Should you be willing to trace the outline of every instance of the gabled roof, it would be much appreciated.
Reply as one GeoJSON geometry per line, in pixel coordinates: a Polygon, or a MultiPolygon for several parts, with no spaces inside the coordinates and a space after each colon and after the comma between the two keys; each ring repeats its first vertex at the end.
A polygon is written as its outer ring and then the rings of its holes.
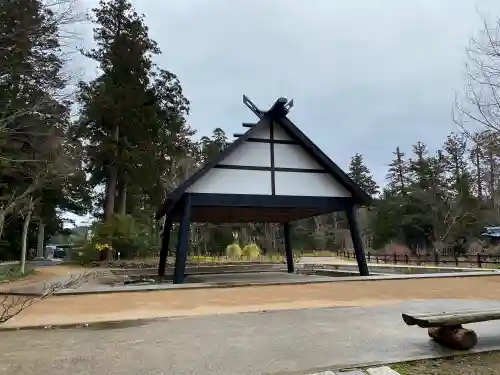
{"type": "MultiPolygon", "coordinates": [[[[279,98],[269,111],[265,112],[259,110],[254,106],[249,108],[261,119],[269,119],[280,125],[289,136],[306,150],[315,161],[320,165],[335,179],[345,188],[350,192],[355,203],[361,205],[367,205],[371,203],[372,198],[365,192],[340,168],[318,147],[286,116],[291,105],[285,98],[279,98]]],[[[187,190],[191,186],[213,168],[220,163],[239,147],[247,141],[256,130],[268,124],[264,121],[260,121],[259,123],[252,127],[222,151],[211,161],[207,163],[172,192],[159,210],[156,215],[156,220],[169,213],[187,190]]],[[[244,96],[244,101],[248,99],[244,96]]]]}

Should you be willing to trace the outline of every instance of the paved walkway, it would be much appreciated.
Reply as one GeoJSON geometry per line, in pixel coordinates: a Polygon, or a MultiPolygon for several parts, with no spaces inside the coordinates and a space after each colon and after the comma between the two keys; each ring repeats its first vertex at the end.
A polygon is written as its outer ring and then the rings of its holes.
{"type": "MultiPolygon", "coordinates": [[[[401,311],[422,312],[433,310],[500,307],[500,302],[480,301],[435,300],[411,302],[388,306],[314,309],[183,318],[158,321],[140,326],[122,327],[104,325],[98,328],[34,331],[13,331],[0,333],[0,375],[60,375],[64,374],[81,375],[146,375],[259,375],[263,374],[296,375],[320,373],[329,370],[337,372],[339,368],[358,367],[362,364],[374,366],[389,362],[443,355],[454,353],[438,346],[428,339],[426,330],[406,326],[401,319],[401,311]]],[[[473,325],[480,339],[475,351],[500,349],[500,322],[487,322],[473,325]]]]}

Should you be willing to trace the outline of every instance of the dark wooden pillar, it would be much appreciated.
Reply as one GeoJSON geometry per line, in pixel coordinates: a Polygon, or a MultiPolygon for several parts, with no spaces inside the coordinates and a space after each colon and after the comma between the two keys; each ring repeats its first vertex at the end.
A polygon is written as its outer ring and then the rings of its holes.
{"type": "Polygon", "coordinates": [[[175,267],[174,271],[173,284],[182,284],[184,280],[186,264],[187,259],[189,234],[190,219],[191,209],[191,198],[190,194],[186,194],[183,198],[181,202],[181,215],[178,236],[178,242],[176,252],[175,267]]]}
{"type": "Polygon", "coordinates": [[[358,264],[359,272],[361,276],[369,276],[369,272],[364,251],[363,246],[363,242],[361,236],[360,231],[356,217],[356,206],[350,205],[346,210],[347,217],[356,258],[358,264]]]}
{"type": "Polygon", "coordinates": [[[285,223],[283,227],[284,231],[284,241],[287,266],[288,273],[293,273],[294,271],[293,255],[291,239],[291,227],[290,223],[285,223]]]}
{"type": "Polygon", "coordinates": [[[166,264],[169,251],[169,247],[172,225],[172,221],[168,218],[166,218],[164,225],[162,237],[162,242],[160,252],[158,272],[159,277],[165,275],[166,264]]]}

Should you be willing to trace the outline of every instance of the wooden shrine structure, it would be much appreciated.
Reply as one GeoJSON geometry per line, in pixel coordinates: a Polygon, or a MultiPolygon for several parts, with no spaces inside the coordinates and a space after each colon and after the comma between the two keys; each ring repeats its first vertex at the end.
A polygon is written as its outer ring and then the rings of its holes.
{"type": "Polygon", "coordinates": [[[267,112],[259,109],[244,95],[243,102],[259,118],[256,124],[242,124],[248,129],[244,134],[234,135],[238,138],[210,162],[206,164],[171,193],[156,214],[157,221],[166,215],[159,264],[159,275],[164,276],[172,226],[172,222],[179,222],[178,241],[176,252],[173,282],[183,284],[188,250],[188,236],[191,222],[230,223],[267,222],[283,224],[286,259],[288,272],[294,272],[291,237],[291,223],[297,220],[337,211],[346,211],[360,275],[369,275],[359,228],[356,218],[356,206],[370,204],[371,198],[358,186],[286,116],[294,103],[280,97],[267,112]]]}

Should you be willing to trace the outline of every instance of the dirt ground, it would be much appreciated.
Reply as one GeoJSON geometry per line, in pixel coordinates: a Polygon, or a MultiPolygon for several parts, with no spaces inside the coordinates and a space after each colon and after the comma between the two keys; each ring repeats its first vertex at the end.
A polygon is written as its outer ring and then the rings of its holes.
{"type": "Polygon", "coordinates": [[[53,296],[32,307],[2,325],[4,326],[49,325],[71,323],[192,315],[219,314],[268,310],[293,309],[327,307],[364,306],[393,303],[406,300],[445,299],[500,300],[500,276],[477,277],[432,279],[417,279],[339,282],[320,284],[310,284],[224,288],[115,293],[68,296],[53,296]]]}
{"type": "Polygon", "coordinates": [[[390,367],[402,375],[454,375],[458,374],[465,375],[496,375],[500,374],[500,352],[491,352],[487,353],[475,354],[438,359],[426,360],[397,364],[390,367]]]}
{"type": "Polygon", "coordinates": [[[39,282],[48,281],[55,278],[69,274],[76,267],[65,265],[57,265],[57,266],[37,268],[34,273],[22,279],[9,282],[5,283],[0,283],[0,292],[8,291],[16,288],[23,287],[34,284],[39,282]]]}

